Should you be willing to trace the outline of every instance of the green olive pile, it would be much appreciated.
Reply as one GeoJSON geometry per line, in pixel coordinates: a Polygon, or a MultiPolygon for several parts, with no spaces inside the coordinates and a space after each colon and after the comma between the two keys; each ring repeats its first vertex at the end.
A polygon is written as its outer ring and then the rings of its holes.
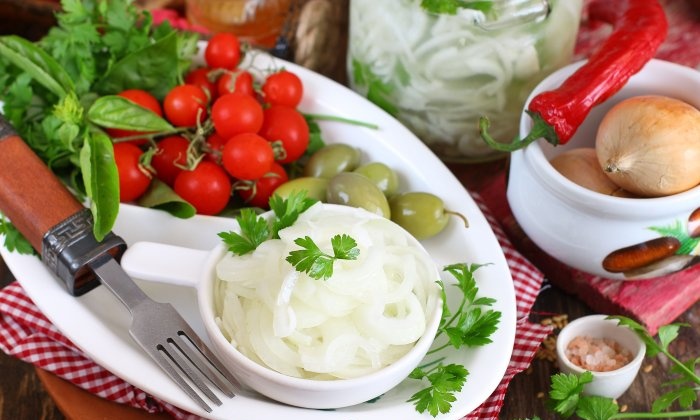
{"type": "Polygon", "coordinates": [[[447,211],[442,200],[434,194],[423,192],[411,192],[399,193],[399,178],[393,169],[381,162],[372,162],[361,164],[360,152],[357,148],[341,143],[327,145],[315,152],[306,163],[301,176],[290,180],[280,185],[274,193],[284,198],[296,191],[305,191],[308,196],[323,202],[363,208],[397,223],[418,239],[425,239],[438,234],[445,228],[451,214],[460,217],[467,226],[466,218],[460,214],[447,211]]]}

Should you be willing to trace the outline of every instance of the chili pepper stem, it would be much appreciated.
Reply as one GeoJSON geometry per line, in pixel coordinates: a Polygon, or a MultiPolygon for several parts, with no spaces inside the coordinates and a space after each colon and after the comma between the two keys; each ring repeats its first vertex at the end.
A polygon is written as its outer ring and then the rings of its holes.
{"type": "Polygon", "coordinates": [[[554,129],[537,114],[529,111],[525,111],[532,117],[533,121],[532,129],[525,138],[521,139],[517,136],[509,143],[503,143],[496,140],[487,132],[490,125],[488,117],[482,116],[479,121],[479,128],[482,139],[492,148],[499,151],[508,152],[512,152],[518,150],[527,146],[539,138],[544,138],[553,145],[558,145],[559,141],[554,129]]]}

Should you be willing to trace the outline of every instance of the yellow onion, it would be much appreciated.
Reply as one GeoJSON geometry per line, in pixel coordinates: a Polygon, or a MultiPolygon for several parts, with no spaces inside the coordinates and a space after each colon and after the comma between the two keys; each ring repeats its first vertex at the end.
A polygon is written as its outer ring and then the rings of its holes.
{"type": "Polygon", "coordinates": [[[670,97],[649,95],[633,97],[620,102],[607,112],[599,126],[596,138],[596,150],[600,164],[612,181],[624,189],[640,196],[649,197],[657,197],[679,193],[700,184],[700,111],[687,103],[670,97]]]}
{"type": "Polygon", "coordinates": [[[600,166],[595,149],[591,147],[568,150],[554,157],[550,160],[550,164],[567,179],[585,188],[602,194],[621,197],[633,197],[633,195],[621,188],[608,177],[600,166]]]}

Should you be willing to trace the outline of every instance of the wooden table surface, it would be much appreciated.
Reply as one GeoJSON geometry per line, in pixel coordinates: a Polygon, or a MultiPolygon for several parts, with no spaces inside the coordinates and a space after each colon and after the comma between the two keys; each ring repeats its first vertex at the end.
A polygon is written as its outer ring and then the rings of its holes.
{"type": "MultiPolygon", "coordinates": [[[[36,370],[33,366],[8,356],[0,351],[0,420],[58,420],[67,418],[75,420],[111,419],[130,420],[147,419],[154,420],[164,417],[147,415],[140,411],[101,400],[50,374],[36,370]]],[[[516,376],[511,383],[500,418],[505,419],[517,419],[538,416],[544,420],[557,418],[545,409],[546,393],[550,383],[550,376],[558,371],[552,360],[536,358],[529,370],[516,376]]],[[[648,411],[654,399],[662,394],[662,383],[668,380],[667,372],[668,362],[662,355],[644,362],[642,371],[627,393],[619,399],[619,404],[629,411],[648,411]]],[[[531,320],[537,322],[564,314],[571,320],[593,312],[578,300],[546,282],[534,305],[531,320]]],[[[671,346],[672,353],[685,357],[700,356],[700,303],[697,303],[679,318],[678,322],[688,323],[689,327],[681,329],[680,336],[671,346]]],[[[15,10],[12,5],[33,3],[13,1],[0,1],[0,33],[16,33],[35,39],[41,34],[41,27],[34,25],[21,24],[9,14],[15,10]]],[[[505,169],[505,161],[488,164],[450,167],[467,187],[476,188],[489,176],[505,169]]],[[[0,259],[0,287],[5,286],[14,279],[0,259]]],[[[41,18],[41,26],[52,22],[50,18],[22,8],[22,18],[37,16],[41,18]]],[[[336,79],[342,79],[343,75],[339,74],[336,79]]]]}

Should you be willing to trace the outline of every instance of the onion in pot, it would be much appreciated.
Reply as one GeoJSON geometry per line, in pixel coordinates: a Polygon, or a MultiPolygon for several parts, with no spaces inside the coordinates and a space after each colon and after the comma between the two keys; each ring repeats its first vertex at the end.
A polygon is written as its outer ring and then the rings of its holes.
{"type": "Polygon", "coordinates": [[[630,198],[635,196],[621,188],[608,177],[600,166],[595,149],[590,147],[568,150],[554,157],[550,160],[550,164],[567,179],[587,189],[607,195],[630,198]]]}
{"type": "Polygon", "coordinates": [[[657,197],[675,194],[690,189],[700,183],[700,110],[682,101],[668,97],[648,95],[629,98],[615,105],[604,117],[598,129],[596,140],[596,150],[600,164],[612,181],[624,189],[640,196],[649,197],[657,197]]]}

